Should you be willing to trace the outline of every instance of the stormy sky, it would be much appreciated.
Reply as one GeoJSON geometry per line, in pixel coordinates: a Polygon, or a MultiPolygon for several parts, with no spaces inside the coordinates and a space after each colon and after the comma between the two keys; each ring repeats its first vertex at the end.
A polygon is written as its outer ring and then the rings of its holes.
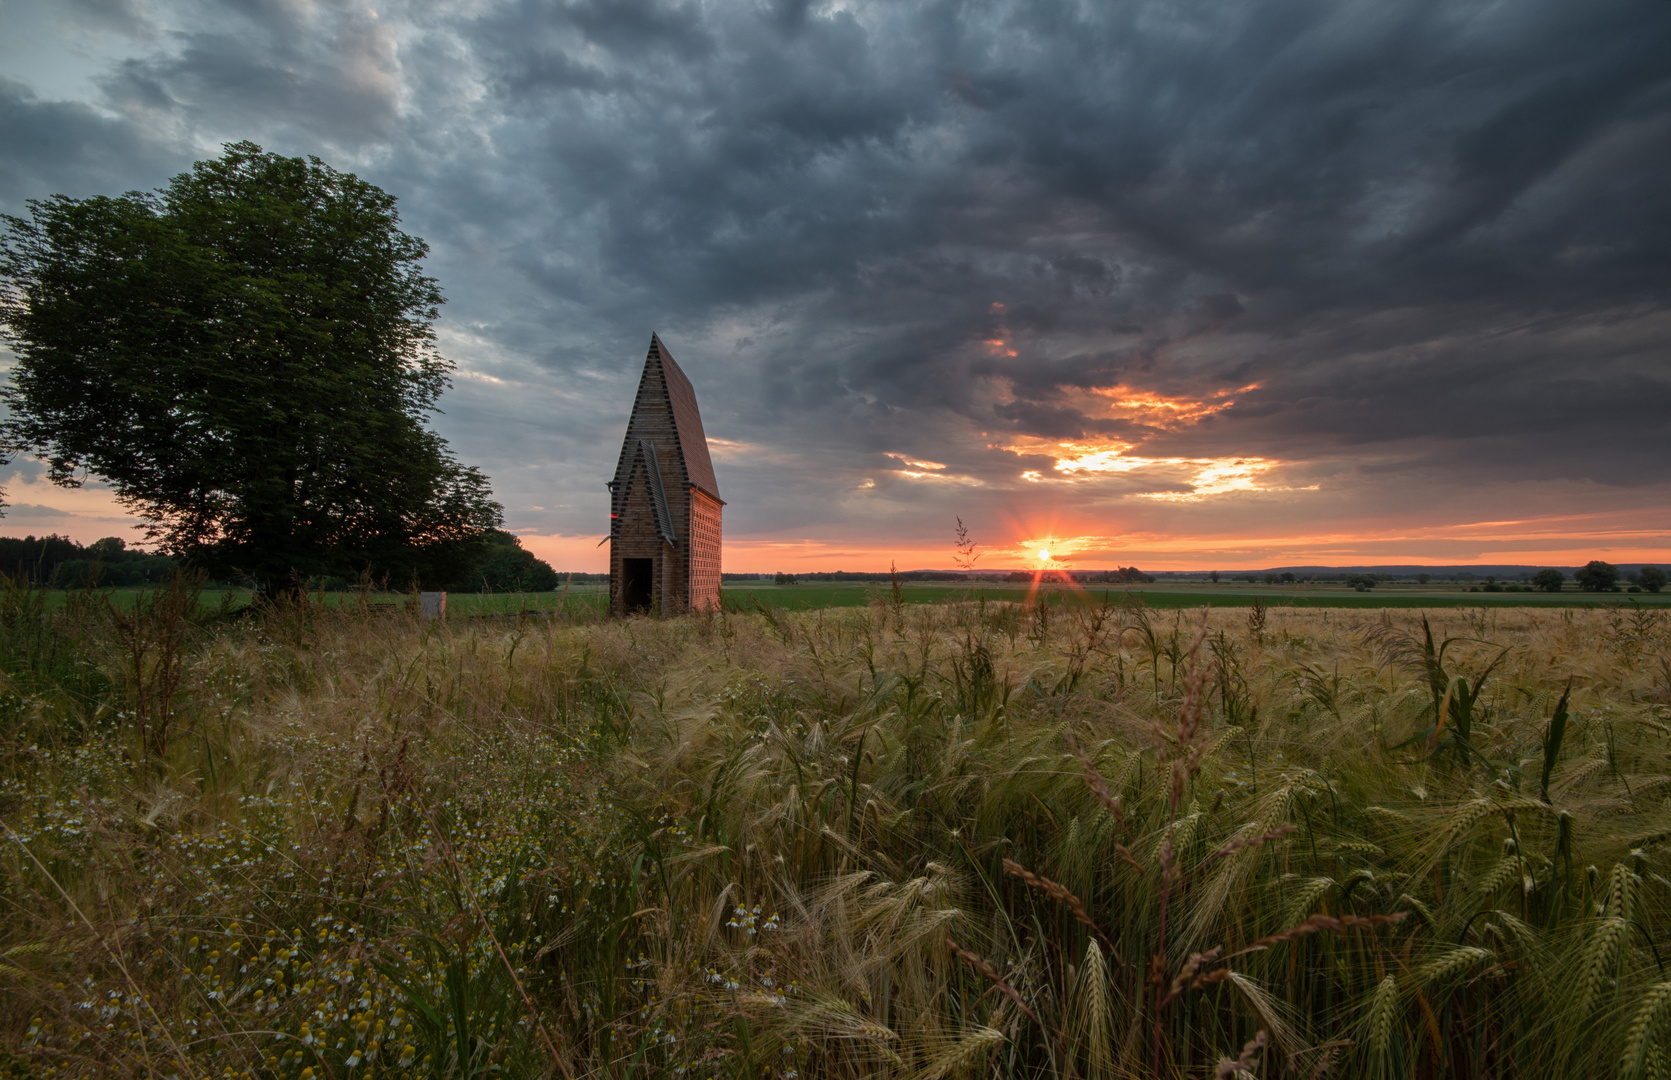
{"type": "MultiPolygon", "coordinates": [[[[0,0],[0,211],[21,212],[26,199],[153,188],[233,140],[320,157],[397,195],[406,228],[432,244],[428,268],[446,292],[439,344],[458,369],[436,424],[461,458],[489,472],[511,528],[562,569],[601,569],[608,478],[652,329],[696,384],[726,506],[726,570],[950,566],[954,517],[964,518],[993,568],[1017,564],[1043,542],[1079,566],[1232,567],[1306,563],[1671,561],[1671,8],[1661,0],[1470,2],[662,2],[658,0],[0,0]]],[[[125,528],[106,491],[59,492],[25,461],[8,470],[6,534],[60,530],[88,540],[125,528]]]]}

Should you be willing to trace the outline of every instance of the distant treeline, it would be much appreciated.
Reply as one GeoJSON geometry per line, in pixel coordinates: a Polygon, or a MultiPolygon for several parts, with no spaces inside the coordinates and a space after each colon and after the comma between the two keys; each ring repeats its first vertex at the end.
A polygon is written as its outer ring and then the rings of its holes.
{"type": "MultiPolygon", "coordinates": [[[[831,572],[805,572],[793,574],[722,573],[722,581],[737,582],[771,580],[781,583],[820,582],[889,582],[894,576],[889,572],[857,572],[835,571],[831,572]]],[[[971,576],[955,572],[933,571],[900,571],[897,575],[901,581],[951,581],[970,580],[971,576]]]]}
{"type": "MultiPolygon", "coordinates": [[[[0,575],[50,588],[129,587],[159,583],[167,578],[181,564],[174,558],[127,547],[121,538],[107,537],[85,546],[67,537],[51,534],[42,537],[0,538],[0,575]]],[[[557,590],[568,575],[561,575],[521,546],[515,535],[497,530],[488,534],[488,541],[475,565],[459,579],[447,584],[452,592],[547,592],[557,590]]],[[[309,590],[350,591],[360,583],[338,576],[308,581],[309,590]]],[[[608,574],[572,574],[572,581],[608,580],[608,574]]],[[[376,582],[377,588],[404,588],[404,582],[376,582]]],[[[225,584],[211,580],[211,587],[225,584]]]]}
{"type": "MultiPolygon", "coordinates": [[[[890,582],[895,579],[911,582],[1015,582],[1032,581],[1036,575],[1034,571],[963,572],[926,570],[891,572],[812,572],[764,574],[754,573],[723,573],[721,581],[740,582],[772,581],[777,584],[794,584],[820,582],[890,582]]],[[[1153,582],[1156,578],[1133,567],[1124,567],[1109,571],[1067,571],[1052,568],[1043,572],[1044,579],[1058,581],[1069,579],[1082,583],[1132,583],[1153,582]]],[[[608,575],[594,575],[606,579],[608,575]]]]}
{"type": "MultiPolygon", "coordinates": [[[[1181,571],[1144,572],[1135,567],[1120,567],[1113,570],[1074,570],[1052,567],[1042,570],[967,572],[924,570],[877,572],[723,573],[725,582],[770,581],[780,585],[826,582],[885,583],[895,579],[911,582],[1028,582],[1035,581],[1125,585],[1157,582],[1243,583],[1273,585],[1346,585],[1365,592],[1380,584],[1457,584],[1482,592],[1561,591],[1568,575],[1554,568],[1522,572],[1514,576],[1461,569],[1453,573],[1364,571],[1351,568],[1322,569],[1315,572],[1181,571]]],[[[1594,592],[1659,592],[1666,584],[1665,572],[1653,566],[1617,567],[1597,560],[1571,573],[1571,581],[1579,590],[1594,592]]]]}
{"type": "Polygon", "coordinates": [[[67,537],[50,534],[42,537],[28,536],[21,538],[0,537],[0,574],[54,588],[82,587],[90,582],[108,586],[132,586],[154,583],[165,579],[176,567],[175,559],[129,548],[121,538],[105,538],[85,546],[67,537]]]}

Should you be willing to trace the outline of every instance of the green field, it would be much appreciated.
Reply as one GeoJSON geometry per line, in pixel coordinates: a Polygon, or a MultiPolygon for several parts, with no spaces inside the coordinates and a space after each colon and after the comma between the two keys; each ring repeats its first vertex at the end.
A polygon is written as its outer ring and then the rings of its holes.
{"type": "MultiPolygon", "coordinates": [[[[1215,607],[1250,607],[1257,601],[1271,607],[1383,608],[1532,607],[1601,607],[1636,604],[1664,607],[1671,604],[1671,593],[1592,594],[1569,591],[1556,594],[1528,592],[1506,593],[1467,592],[1466,587],[1410,586],[1391,585],[1360,593],[1341,585],[1276,586],[1219,584],[1146,584],[1134,587],[1045,585],[1039,591],[1053,602],[1118,602],[1127,595],[1152,608],[1173,609],[1211,605],[1215,607]]],[[[763,582],[759,585],[727,583],[723,591],[728,609],[752,610],[756,604],[788,611],[861,606],[871,601],[887,602],[892,598],[888,583],[807,583],[781,586],[763,582]]],[[[985,598],[990,602],[1015,602],[1027,599],[1029,585],[1001,583],[958,584],[907,582],[901,586],[902,603],[915,604],[985,598]]]]}
{"type": "MultiPolygon", "coordinates": [[[[534,593],[448,593],[447,612],[448,620],[521,615],[549,615],[561,610],[568,614],[601,613],[607,606],[607,587],[590,583],[571,587],[566,595],[561,591],[534,593]]],[[[131,608],[137,599],[152,592],[150,588],[126,587],[85,591],[42,590],[37,594],[44,608],[57,611],[72,602],[90,599],[97,605],[107,600],[119,610],[131,608]]],[[[248,589],[204,589],[199,596],[199,610],[237,612],[248,607],[254,594],[248,589]]],[[[404,593],[372,593],[364,600],[374,612],[400,612],[406,609],[412,597],[404,593]]],[[[331,609],[350,609],[362,602],[359,594],[351,592],[327,592],[309,597],[331,609]]]]}
{"type": "MultiPolygon", "coordinates": [[[[1552,608],[1671,607],[1671,593],[1471,593],[1464,587],[1383,586],[1362,594],[1344,586],[1219,585],[1149,584],[1134,587],[1045,585],[1037,591],[1053,604],[1120,603],[1129,597],[1152,609],[1174,610],[1209,605],[1216,608],[1247,608],[1258,602],[1273,608],[1415,609],[1527,607],[1552,608]]],[[[448,621],[524,617],[601,615],[607,607],[607,586],[590,582],[562,591],[527,593],[448,593],[448,621]]],[[[888,583],[841,582],[782,585],[731,582],[723,587],[725,609],[744,613],[766,607],[783,611],[806,611],[892,603],[888,583]]],[[[1003,583],[960,584],[908,582],[901,585],[901,603],[911,605],[966,601],[997,603],[1026,602],[1031,591],[1027,585],[1003,583]]],[[[248,590],[204,590],[199,607],[235,611],[247,607],[252,595],[248,590]]],[[[366,598],[373,611],[403,612],[410,599],[406,593],[375,593],[366,598]]],[[[125,588],[96,591],[120,608],[129,607],[145,589],[125,588]]],[[[361,602],[357,593],[327,592],[318,597],[329,608],[347,608],[361,602]]],[[[47,607],[62,607],[70,593],[48,589],[41,594],[47,607]]]]}

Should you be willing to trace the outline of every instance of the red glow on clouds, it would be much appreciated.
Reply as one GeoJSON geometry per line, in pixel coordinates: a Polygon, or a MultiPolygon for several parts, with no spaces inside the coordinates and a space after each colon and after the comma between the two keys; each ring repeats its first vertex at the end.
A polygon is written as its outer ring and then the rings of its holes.
{"type": "Polygon", "coordinates": [[[1136,497],[1169,501],[1194,501],[1211,496],[1240,491],[1291,490],[1270,481],[1266,475],[1283,463],[1260,457],[1216,458],[1148,457],[1131,453],[1135,446],[1130,442],[1102,439],[1056,441],[1024,437],[1009,444],[995,447],[1023,457],[1047,456],[1055,459],[1051,476],[1036,470],[1025,470],[1018,475],[1027,482],[1041,483],[1048,479],[1070,480],[1122,474],[1133,486],[1153,485],[1153,490],[1132,492],[1136,497]]]}
{"type": "Polygon", "coordinates": [[[1090,389],[1090,394],[1107,399],[1106,412],[1119,418],[1133,420],[1148,427],[1172,430],[1187,426],[1232,408],[1240,396],[1260,388],[1261,384],[1256,382],[1242,387],[1215,391],[1205,397],[1195,397],[1187,395],[1169,395],[1121,384],[1090,389]]]}
{"type": "MultiPolygon", "coordinates": [[[[1012,346],[1008,329],[998,321],[993,336],[982,341],[989,354],[1011,358],[1018,357],[1018,350],[1012,346]]],[[[990,311],[995,320],[1000,320],[1006,310],[1006,304],[995,302],[990,305],[990,311]]]]}

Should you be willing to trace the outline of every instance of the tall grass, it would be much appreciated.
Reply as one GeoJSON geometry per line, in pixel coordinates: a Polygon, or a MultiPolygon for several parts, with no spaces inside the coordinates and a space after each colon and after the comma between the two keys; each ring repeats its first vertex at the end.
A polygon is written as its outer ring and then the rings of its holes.
{"type": "Polygon", "coordinates": [[[0,595],[6,738],[0,757],[0,1075],[207,1077],[708,1077],[1655,1076],[1671,1067],[1671,974],[1667,974],[1671,628],[1655,617],[1595,611],[1359,612],[1154,612],[1135,605],[1026,610],[1000,602],[716,615],[670,620],[426,623],[404,613],[300,604],[247,617],[174,617],[167,596],[152,601],[148,625],[90,604],[53,613],[0,595]]]}

